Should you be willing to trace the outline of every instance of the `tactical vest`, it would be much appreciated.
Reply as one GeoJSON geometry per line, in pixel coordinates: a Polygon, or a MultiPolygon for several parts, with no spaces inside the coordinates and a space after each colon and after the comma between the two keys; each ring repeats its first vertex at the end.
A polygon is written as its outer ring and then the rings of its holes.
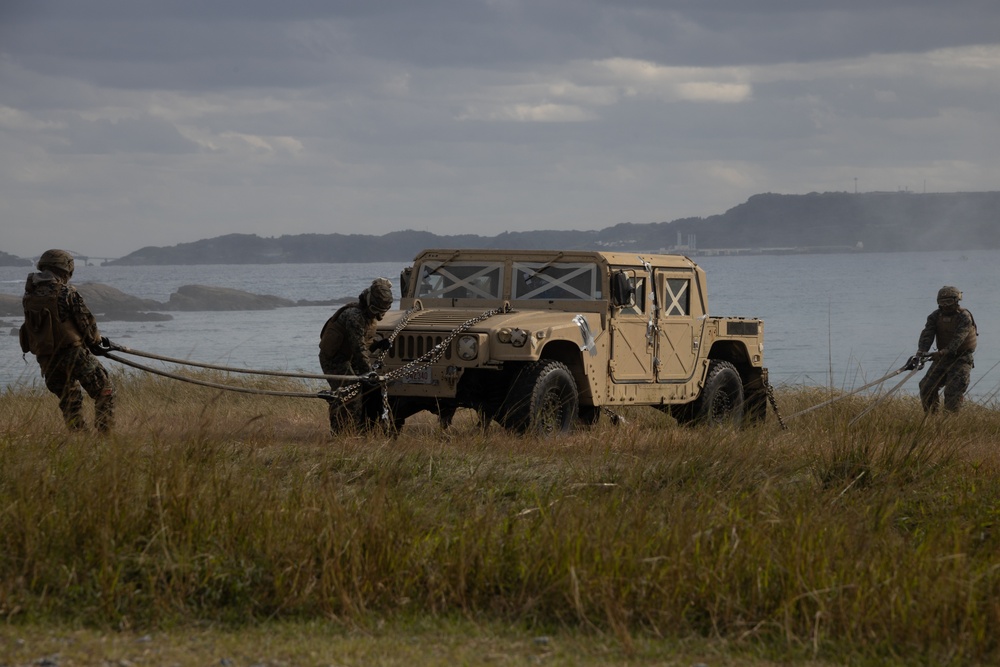
{"type": "Polygon", "coordinates": [[[20,329],[20,343],[23,352],[30,352],[37,357],[49,356],[60,350],[72,347],[82,346],[82,336],[72,321],[60,321],[58,315],[58,294],[45,296],[27,295],[23,298],[25,320],[20,329]]]}
{"type": "Polygon", "coordinates": [[[955,338],[957,326],[957,314],[963,312],[967,313],[972,321],[972,329],[955,354],[959,356],[963,354],[975,351],[977,344],[978,333],[976,324],[974,319],[968,310],[960,308],[954,315],[949,315],[942,313],[937,320],[936,329],[936,336],[937,346],[939,350],[947,348],[955,338]]]}

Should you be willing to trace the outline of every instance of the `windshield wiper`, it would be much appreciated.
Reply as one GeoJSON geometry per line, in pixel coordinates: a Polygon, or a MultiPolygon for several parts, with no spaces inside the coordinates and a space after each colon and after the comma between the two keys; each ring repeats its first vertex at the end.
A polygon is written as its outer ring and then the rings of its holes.
{"type": "Polygon", "coordinates": [[[536,277],[549,268],[563,257],[564,252],[560,251],[555,257],[539,268],[535,270],[529,275],[525,274],[524,281],[526,282],[536,277]]]}
{"type": "Polygon", "coordinates": [[[455,251],[446,259],[442,261],[439,265],[432,269],[427,272],[423,277],[427,277],[435,274],[444,267],[458,257],[461,251],[455,251]]]}

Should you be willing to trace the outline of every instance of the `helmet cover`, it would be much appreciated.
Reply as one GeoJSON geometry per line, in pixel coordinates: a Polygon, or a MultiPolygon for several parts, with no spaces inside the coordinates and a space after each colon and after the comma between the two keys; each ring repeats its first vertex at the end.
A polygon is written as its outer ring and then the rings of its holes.
{"type": "Polygon", "coordinates": [[[379,277],[374,280],[370,286],[363,291],[359,297],[359,301],[369,310],[374,314],[381,315],[391,309],[393,301],[392,288],[392,282],[385,278],[379,277]]]}
{"type": "Polygon", "coordinates": [[[937,292],[937,301],[939,302],[951,300],[958,301],[962,299],[962,293],[958,288],[951,286],[944,286],[937,292]]]}
{"type": "Polygon", "coordinates": [[[44,252],[39,259],[37,263],[37,267],[39,271],[50,270],[54,269],[63,273],[70,277],[73,275],[75,266],[73,257],[69,252],[59,249],[51,249],[44,252]]]}

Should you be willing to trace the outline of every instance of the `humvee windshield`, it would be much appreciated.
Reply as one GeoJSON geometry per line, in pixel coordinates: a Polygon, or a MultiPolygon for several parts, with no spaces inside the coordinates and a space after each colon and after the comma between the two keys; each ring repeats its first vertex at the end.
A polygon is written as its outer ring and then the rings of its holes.
{"type": "Polygon", "coordinates": [[[541,262],[521,263],[515,262],[513,266],[514,274],[514,282],[511,294],[511,299],[557,299],[598,300],[602,298],[602,287],[601,274],[596,264],[590,263],[545,263],[541,262]]]}
{"type": "Polygon", "coordinates": [[[508,297],[517,300],[602,300],[602,275],[596,263],[550,262],[512,262],[513,283],[508,291],[504,289],[506,277],[505,264],[501,261],[429,261],[421,264],[414,297],[426,299],[479,299],[498,300],[508,297]]]}
{"type": "Polygon", "coordinates": [[[504,264],[500,262],[456,262],[424,262],[420,268],[420,275],[415,294],[416,298],[468,298],[497,300],[502,298],[504,278],[504,264]]]}

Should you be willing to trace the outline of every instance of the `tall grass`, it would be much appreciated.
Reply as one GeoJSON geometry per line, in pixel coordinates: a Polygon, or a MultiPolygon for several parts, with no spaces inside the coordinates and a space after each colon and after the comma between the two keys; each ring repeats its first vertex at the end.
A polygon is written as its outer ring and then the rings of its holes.
{"type": "MultiPolygon", "coordinates": [[[[441,615],[512,620],[538,628],[566,626],[614,635],[627,649],[637,638],[701,636],[757,645],[782,655],[928,656],[931,661],[996,660],[1000,619],[1000,412],[972,405],[958,417],[926,419],[914,399],[889,400],[853,427],[847,423],[869,403],[855,397],[795,420],[782,432],[774,421],[746,431],[683,428],[653,410],[629,412],[626,425],[601,424],[555,440],[519,439],[494,427],[483,435],[470,413],[443,434],[432,419],[413,418],[398,438],[328,437],[324,402],[227,394],[170,381],[121,379],[118,429],[108,438],[65,434],[52,396],[32,391],[5,392],[0,402],[0,580],[0,615],[12,622],[56,620],[94,623],[104,627],[159,627],[200,620],[242,624],[320,616],[354,622],[375,616],[441,615]]],[[[824,399],[804,389],[777,393],[788,414],[824,399]]]]}

